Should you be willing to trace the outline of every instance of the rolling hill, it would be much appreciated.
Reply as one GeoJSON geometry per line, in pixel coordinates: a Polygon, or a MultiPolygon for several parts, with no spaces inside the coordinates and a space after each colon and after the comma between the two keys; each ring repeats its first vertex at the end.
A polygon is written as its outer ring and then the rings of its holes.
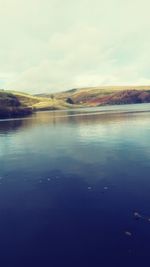
{"type": "MultiPolygon", "coordinates": [[[[57,93],[54,95],[55,99],[71,103],[73,105],[80,105],[84,107],[85,106],[96,106],[105,105],[124,104],[142,103],[146,103],[150,102],[150,86],[134,86],[136,87],[124,86],[125,87],[118,86],[114,87],[109,86],[105,87],[93,87],[89,88],[73,89],[63,92],[57,93]]],[[[50,95],[48,94],[42,94],[44,95],[39,95],[41,96],[50,97],[50,95]]]]}
{"type": "Polygon", "coordinates": [[[39,97],[21,92],[4,90],[0,90],[0,119],[3,118],[20,117],[29,115],[33,113],[33,112],[47,110],[58,110],[70,108],[72,107],[72,105],[63,100],[59,99],[57,99],[54,97],[39,97]]]}
{"type": "Polygon", "coordinates": [[[118,86],[114,87],[109,86],[105,87],[91,87],[76,89],[77,88],[66,91],[57,93],[49,93],[34,95],[24,93],[15,91],[0,90],[0,118],[15,117],[25,116],[37,111],[50,110],[61,110],[82,107],[92,107],[105,105],[124,104],[146,103],[150,103],[150,86],[118,86]]]}

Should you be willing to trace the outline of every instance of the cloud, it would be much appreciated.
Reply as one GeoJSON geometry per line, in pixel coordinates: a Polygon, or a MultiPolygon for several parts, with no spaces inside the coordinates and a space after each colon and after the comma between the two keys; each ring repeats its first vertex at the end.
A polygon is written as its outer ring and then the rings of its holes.
{"type": "Polygon", "coordinates": [[[116,84],[149,84],[150,77],[148,70],[150,66],[150,54],[149,50],[150,42],[149,32],[150,28],[149,13],[150,4],[148,0],[138,1],[132,0],[128,1],[110,0],[95,0],[91,1],[83,0],[72,1],[66,0],[62,1],[58,0],[37,0],[24,1],[14,0],[0,0],[3,8],[0,12],[1,44],[0,57],[1,55],[0,70],[0,80],[2,78],[4,88],[27,91],[35,93],[39,92],[58,91],[77,87],[116,84]]]}
{"type": "Polygon", "coordinates": [[[64,33],[57,33],[48,40],[47,47],[47,57],[35,66],[23,72],[17,80],[7,85],[8,87],[12,87],[16,89],[29,90],[35,91],[40,90],[43,88],[47,91],[50,90],[63,90],[67,88],[78,87],[82,85],[92,85],[93,82],[96,83],[101,80],[100,77],[100,73],[102,68],[106,67],[107,63],[112,64],[113,59],[111,56],[113,49],[113,43],[106,46],[103,34],[95,28],[89,27],[81,28],[75,28],[71,31],[64,33]]]}

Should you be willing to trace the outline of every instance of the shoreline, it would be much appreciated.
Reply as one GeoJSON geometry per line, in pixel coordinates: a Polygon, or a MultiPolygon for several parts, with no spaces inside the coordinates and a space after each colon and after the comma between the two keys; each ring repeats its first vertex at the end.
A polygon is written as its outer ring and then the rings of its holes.
{"type": "Polygon", "coordinates": [[[146,113],[150,112],[150,103],[136,103],[134,104],[126,104],[110,105],[106,105],[95,107],[84,107],[68,109],[63,109],[43,110],[32,110],[32,112],[27,114],[24,114],[26,113],[20,115],[10,116],[2,118],[0,116],[0,122],[4,121],[17,120],[24,119],[28,119],[32,118],[32,116],[37,114],[40,113],[47,113],[72,112],[78,112],[80,113],[62,115],[56,116],[54,117],[74,117],[79,116],[98,115],[114,115],[125,114],[142,113],[146,113]],[[141,109],[142,110],[137,109],[133,109],[133,107],[139,107],[145,105],[143,106],[148,105],[148,109],[145,110],[141,109]]]}

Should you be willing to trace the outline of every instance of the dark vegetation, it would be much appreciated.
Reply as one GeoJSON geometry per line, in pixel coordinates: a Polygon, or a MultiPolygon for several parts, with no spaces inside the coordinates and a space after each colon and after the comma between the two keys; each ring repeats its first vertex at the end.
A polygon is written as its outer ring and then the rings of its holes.
{"type": "Polygon", "coordinates": [[[27,106],[23,106],[20,102],[18,98],[13,94],[12,93],[8,93],[1,91],[0,94],[0,119],[5,118],[18,117],[30,115],[32,112],[32,108],[27,106]]]}
{"type": "Polygon", "coordinates": [[[145,103],[149,103],[150,101],[150,91],[146,91],[130,90],[132,91],[128,90],[126,91],[116,92],[109,95],[100,97],[98,98],[93,98],[87,102],[89,103],[97,105],[112,105],[117,104],[115,105],[124,104],[128,104],[145,103]]]}
{"type": "Polygon", "coordinates": [[[74,104],[74,102],[70,97],[66,99],[66,102],[70,104],[74,104]]]}

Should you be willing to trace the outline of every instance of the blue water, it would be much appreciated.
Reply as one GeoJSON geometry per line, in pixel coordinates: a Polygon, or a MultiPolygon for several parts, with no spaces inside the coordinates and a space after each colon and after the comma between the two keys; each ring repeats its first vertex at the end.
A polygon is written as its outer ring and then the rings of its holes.
{"type": "Polygon", "coordinates": [[[92,109],[82,109],[67,111],[61,111],[43,112],[35,114],[31,117],[21,119],[0,121],[0,266],[5,267],[39,266],[44,267],[66,266],[75,267],[100,266],[104,267],[145,266],[149,260],[150,242],[150,118],[150,104],[141,104],[139,105],[132,105],[105,107],[92,109]],[[136,211],[140,215],[137,219],[135,215],[136,211]]]}

